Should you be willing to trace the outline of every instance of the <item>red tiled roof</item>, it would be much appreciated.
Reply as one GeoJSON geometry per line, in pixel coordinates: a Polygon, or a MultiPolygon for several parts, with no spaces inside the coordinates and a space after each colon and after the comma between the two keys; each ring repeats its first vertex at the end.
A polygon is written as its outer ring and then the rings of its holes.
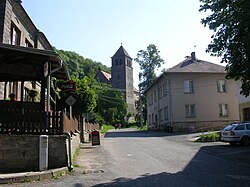
{"type": "Polygon", "coordinates": [[[109,74],[109,73],[102,70],[101,69],[101,73],[109,80],[111,79],[111,74],[109,74]]]}

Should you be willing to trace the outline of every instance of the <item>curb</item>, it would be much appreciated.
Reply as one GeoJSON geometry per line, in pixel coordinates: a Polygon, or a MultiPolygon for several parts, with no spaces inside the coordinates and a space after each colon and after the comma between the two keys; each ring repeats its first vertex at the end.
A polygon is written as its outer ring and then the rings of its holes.
{"type": "Polygon", "coordinates": [[[14,173],[4,174],[0,174],[0,184],[4,184],[19,183],[26,182],[37,181],[46,179],[57,178],[64,175],[68,172],[68,167],[63,167],[61,168],[54,169],[38,172],[32,172],[14,173]]]}

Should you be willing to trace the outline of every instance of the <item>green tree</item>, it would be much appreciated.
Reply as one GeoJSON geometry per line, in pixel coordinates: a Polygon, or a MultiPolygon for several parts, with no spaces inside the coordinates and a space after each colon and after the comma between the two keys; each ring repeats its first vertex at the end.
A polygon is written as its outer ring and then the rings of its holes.
{"type": "MultiPolygon", "coordinates": [[[[144,93],[147,88],[152,84],[156,77],[156,75],[155,70],[161,67],[162,64],[164,64],[164,60],[160,57],[160,52],[154,44],[150,44],[147,48],[147,51],[141,50],[137,53],[137,58],[135,58],[135,62],[137,62],[140,66],[140,70],[142,70],[143,71],[139,73],[139,77],[140,83],[139,82],[140,96],[140,100],[137,108],[139,116],[140,115],[142,115],[142,117],[146,122],[147,114],[146,97],[144,93]]],[[[137,119],[141,118],[137,115],[137,119]]]]}
{"type": "Polygon", "coordinates": [[[96,62],[90,59],[84,57],[75,52],[71,51],[57,50],[59,49],[54,48],[55,52],[60,55],[60,56],[68,65],[69,71],[71,76],[74,76],[80,78],[80,79],[86,76],[93,79],[100,68],[105,71],[110,73],[111,72],[110,68],[106,67],[106,66],[99,62],[96,62]]]}
{"type": "Polygon", "coordinates": [[[97,86],[96,88],[97,98],[98,96],[97,102],[97,106],[95,112],[99,113],[107,123],[113,124],[119,122],[123,123],[126,116],[127,109],[127,105],[124,99],[124,96],[122,92],[116,90],[111,88],[110,85],[101,84],[101,86],[97,86]]]}
{"type": "Polygon", "coordinates": [[[140,65],[140,70],[142,70],[143,71],[139,73],[139,81],[140,79],[139,87],[141,92],[143,93],[148,86],[153,82],[156,77],[155,69],[158,68],[160,68],[163,63],[164,65],[164,61],[160,56],[160,52],[154,44],[150,44],[147,48],[147,51],[141,50],[137,53],[137,58],[133,59],[140,65]]]}
{"type": "Polygon", "coordinates": [[[209,29],[213,30],[214,32],[211,43],[208,45],[207,52],[209,52],[215,56],[222,57],[221,63],[227,63],[226,67],[227,73],[226,78],[233,78],[236,80],[242,80],[242,89],[241,93],[247,97],[250,93],[250,0],[200,0],[201,3],[199,11],[209,12],[210,13],[207,17],[202,19],[201,22],[204,26],[209,26],[209,29]]]}
{"type": "Polygon", "coordinates": [[[80,79],[76,77],[72,76],[72,80],[76,82],[76,92],[63,92],[59,95],[61,95],[60,101],[58,104],[59,110],[61,110],[64,108],[68,108],[67,103],[66,105],[65,101],[70,95],[76,99],[76,101],[72,107],[73,109],[73,113],[79,115],[93,111],[93,110],[96,106],[96,95],[94,91],[91,87],[91,83],[92,84],[89,78],[85,76],[83,79],[80,79]]]}

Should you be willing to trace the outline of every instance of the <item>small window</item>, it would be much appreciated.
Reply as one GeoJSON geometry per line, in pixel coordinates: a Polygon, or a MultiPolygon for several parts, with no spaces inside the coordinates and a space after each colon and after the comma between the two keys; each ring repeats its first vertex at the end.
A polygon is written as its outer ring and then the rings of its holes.
{"type": "Polygon", "coordinates": [[[217,92],[220,93],[225,93],[226,91],[226,89],[225,80],[218,80],[217,83],[217,92]]]}
{"type": "Polygon", "coordinates": [[[164,107],[164,117],[165,121],[168,120],[168,106],[164,107]]]}
{"type": "Polygon", "coordinates": [[[168,87],[167,83],[164,83],[163,86],[163,94],[165,97],[168,93],[168,87]]]}
{"type": "Polygon", "coordinates": [[[25,40],[25,47],[29,47],[33,48],[33,45],[29,42],[27,38],[25,40]]]}
{"type": "Polygon", "coordinates": [[[238,126],[233,130],[245,130],[245,126],[244,125],[240,125],[238,126]]]}
{"type": "Polygon", "coordinates": [[[160,109],[159,113],[160,121],[162,122],[164,117],[163,113],[163,109],[160,109]]]}
{"type": "Polygon", "coordinates": [[[11,44],[14,45],[20,45],[21,37],[21,32],[14,23],[11,23],[11,44]]]}
{"type": "Polygon", "coordinates": [[[154,90],[154,101],[155,103],[157,99],[156,96],[157,98],[156,91],[157,90],[154,90]]]}
{"type": "Polygon", "coordinates": [[[149,119],[149,124],[151,124],[151,115],[148,115],[149,119]]]}
{"type": "Polygon", "coordinates": [[[158,95],[159,99],[161,99],[163,94],[162,91],[162,87],[159,87],[158,90],[158,95]]]}
{"type": "Polygon", "coordinates": [[[193,81],[191,80],[185,80],[184,83],[184,93],[194,93],[193,85],[193,81]]]}
{"type": "Polygon", "coordinates": [[[226,104],[219,104],[219,116],[223,116],[222,117],[224,116],[228,116],[228,105],[226,104]]]}
{"type": "Polygon", "coordinates": [[[189,105],[185,105],[185,114],[186,118],[192,118],[196,117],[195,106],[196,105],[193,104],[189,105]]]}

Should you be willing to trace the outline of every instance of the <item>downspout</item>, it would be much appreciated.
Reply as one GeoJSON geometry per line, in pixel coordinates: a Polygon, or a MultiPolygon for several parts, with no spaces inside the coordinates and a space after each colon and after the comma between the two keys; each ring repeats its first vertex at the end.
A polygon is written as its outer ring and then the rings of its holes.
{"type": "Polygon", "coordinates": [[[68,142],[69,157],[69,163],[68,170],[71,171],[73,169],[72,164],[72,156],[71,151],[72,153],[71,148],[71,136],[69,132],[64,132],[63,134],[67,136],[68,142]]]}

